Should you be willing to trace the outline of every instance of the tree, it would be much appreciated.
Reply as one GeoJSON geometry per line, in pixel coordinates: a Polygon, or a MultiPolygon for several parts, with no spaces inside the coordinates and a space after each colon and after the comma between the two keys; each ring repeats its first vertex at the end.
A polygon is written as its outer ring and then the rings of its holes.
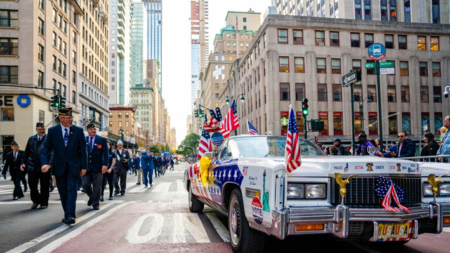
{"type": "Polygon", "coordinates": [[[157,144],[152,144],[154,145],[150,145],[150,151],[156,153],[160,153],[160,149],[161,150],[159,145],[157,144]]]}
{"type": "Polygon", "coordinates": [[[194,150],[197,149],[198,145],[199,145],[200,137],[198,134],[192,133],[188,135],[187,135],[182,142],[181,145],[194,148],[194,150]]]}

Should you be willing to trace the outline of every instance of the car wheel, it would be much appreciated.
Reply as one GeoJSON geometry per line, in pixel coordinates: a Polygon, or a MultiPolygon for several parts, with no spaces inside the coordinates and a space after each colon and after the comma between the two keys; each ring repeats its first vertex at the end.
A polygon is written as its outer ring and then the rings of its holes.
{"type": "Polygon", "coordinates": [[[230,242],[233,252],[240,253],[258,253],[263,251],[265,238],[266,236],[262,233],[249,227],[249,224],[247,220],[245,215],[243,202],[241,192],[237,189],[233,189],[230,199],[228,213],[228,228],[230,235],[230,242]]]}
{"type": "Polygon", "coordinates": [[[204,208],[204,203],[200,202],[194,194],[193,195],[192,188],[192,181],[189,185],[189,192],[188,196],[189,210],[196,213],[198,212],[202,212],[204,208]]]}

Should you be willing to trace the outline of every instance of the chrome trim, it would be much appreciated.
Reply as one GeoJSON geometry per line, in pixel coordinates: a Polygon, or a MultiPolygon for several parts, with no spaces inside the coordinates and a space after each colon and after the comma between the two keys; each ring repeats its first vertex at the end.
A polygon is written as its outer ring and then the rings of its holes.
{"type": "Polygon", "coordinates": [[[373,236],[370,240],[370,241],[375,242],[379,241],[378,240],[378,236],[379,232],[378,227],[378,223],[377,221],[373,221],[374,230],[373,232],[373,236]]]}
{"type": "Polygon", "coordinates": [[[418,220],[414,220],[414,227],[412,239],[417,239],[419,234],[419,225],[418,220]]]}

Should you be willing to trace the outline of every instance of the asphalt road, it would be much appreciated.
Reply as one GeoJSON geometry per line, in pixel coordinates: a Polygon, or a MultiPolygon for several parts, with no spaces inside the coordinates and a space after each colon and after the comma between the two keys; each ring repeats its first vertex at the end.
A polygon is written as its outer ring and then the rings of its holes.
{"type": "MultiPolygon", "coordinates": [[[[228,234],[225,217],[206,207],[202,214],[189,213],[187,202],[187,194],[182,185],[183,172],[187,164],[175,165],[175,171],[168,171],[163,177],[154,179],[152,189],[136,185],[136,176],[128,175],[126,195],[117,196],[111,201],[107,200],[101,203],[99,212],[86,205],[88,197],[79,191],[77,206],[77,224],[70,226],[61,223],[63,215],[57,191],[51,193],[49,208],[44,210],[32,210],[28,191],[23,199],[12,201],[12,181],[0,179],[0,252],[158,252],[231,252],[228,240],[228,234]]],[[[289,238],[283,241],[272,238],[266,240],[265,252],[393,252],[448,252],[450,245],[450,229],[439,235],[429,234],[420,235],[419,239],[411,241],[404,246],[396,247],[386,244],[377,244],[366,242],[341,240],[330,236],[308,236],[289,238]]]]}

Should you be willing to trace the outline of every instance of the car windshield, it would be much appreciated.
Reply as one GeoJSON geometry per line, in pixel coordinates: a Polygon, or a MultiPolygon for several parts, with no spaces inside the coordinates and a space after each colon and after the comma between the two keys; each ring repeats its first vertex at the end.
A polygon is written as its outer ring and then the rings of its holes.
{"type": "MultiPolygon", "coordinates": [[[[228,152],[232,151],[231,152],[231,156],[234,158],[240,158],[244,157],[249,158],[274,157],[284,157],[285,153],[286,137],[257,136],[250,136],[248,137],[243,137],[230,139],[228,143],[228,152]]],[[[315,145],[309,141],[300,139],[301,156],[305,157],[310,157],[321,156],[326,155],[315,145]]]]}

